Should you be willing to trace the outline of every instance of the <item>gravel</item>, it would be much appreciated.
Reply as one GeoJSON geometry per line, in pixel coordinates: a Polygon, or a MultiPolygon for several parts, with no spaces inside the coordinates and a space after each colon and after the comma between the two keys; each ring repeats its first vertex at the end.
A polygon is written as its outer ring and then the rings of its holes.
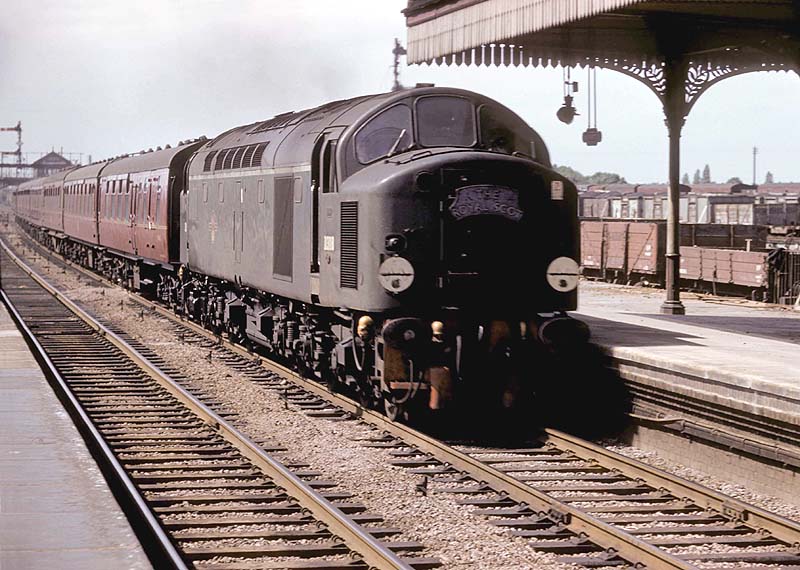
{"type": "MultiPolygon", "coordinates": [[[[512,536],[506,531],[489,524],[484,517],[471,514],[472,508],[456,504],[463,495],[431,493],[423,497],[414,492],[421,478],[389,464],[392,459],[389,450],[363,447],[357,440],[375,435],[371,428],[356,421],[334,422],[308,417],[290,404],[288,410],[280,396],[262,388],[216,358],[207,361],[208,349],[179,341],[171,324],[164,318],[139,309],[128,293],[116,287],[99,286],[85,278],[77,280],[71,272],[51,271],[44,273],[63,289],[65,294],[95,315],[105,319],[146,345],[190,378],[195,385],[223,403],[226,411],[238,412],[241,422],[238,426],[252,438],[285,446],[290,452],[276,456],[284,462],[301,461],[322,474],[322,478],[335,480],[339,485],[336,490],[350,492],[355,496],[347,501],[360,501],[371,511],[384,517],[386,525],[404,530],[400,540],[419,541],[427,547],[423,555],[438,558],[448,569],[502,569],[561,570],[575,567],[557,562],[555,556],[534,551],[528,540],[512,536]]],[[[168,514],[170,521],[196,518],[196,513],[168,514]]]]}
{"type": "MultiPolygon", "coordinates": [[[[416,494],[415,487],[421,478],[389,464],[392,450],[362,447],[357,440],[375,435],[371,428],[356,421],[334,422],[307,417],[290,403],[288,410],[280,396],[256,385],[234,369],[215,358],[207,361],[208,349],[179,341],[172,325],[164,318],[139,309],[126,292],[117,288],[100,287],[51,268],[48,276],[64,288],[68,296],[145,344],[191,378],[194,385],[224,404],[225,410],[239,414],[240,428],[253,438],[287,447],[288,452],[276,456],[283,461],[308,463],[311,470],[320,471],[323,479],[332,479],[340,484],[336,491],[347,491],[355,496],[347,501],[362,502],[369,510],[385,517],[385,525],[403,528],[402,540],[420,540],[428,549],[423,555],[439,558],[447,568],[528,569],[552,570],[573,567],[556,562],[555,556],[534,552],[528,540],[511,536],[505,531],[491,525],[482,517],[470,513],[474,508],[457,505],[456,501],[471,495],[430,492],[426,497],[416,494]]],[[[655,453],[627,446],[612,445],[609,449],[718,490],[735,498],[789,518],[800,520],[800,509],[774,498],[756,494],[746,489],[662,459],[655,453]]],[[[729,551],[737,547],[715,545],[670,549],[676,552],[729,551]]],[[[167,515],[172,520],[195,518],[196,512],[167,515]]],[[[714,563],[714,567],[757,567],[752,564],[714,563]]],[[[435,478],[430,478],[431,491],[447,488],[445,482],[438,488],[435,478]]],[[[529,474],[538,475],[536,461],[531,461],[529,474]]],[[[463,482],[449,486],[464,486],[475,482],[463,482]]],[[[630,294],[651,294],[640,289],[630,294]]],[[[491,499],[494,494],[479,495],[491,499]]],[[[766,551],[772,547],[757,547],[766,551]]],[[[712,566],[698,563],[699,567],[712,566]]]]}
{"type": "Polygon", "coordinates": [[[800,508],[775,498],[755,493],[740,485],[735,485],[688,467],[665,460],[656,452],[646,451],[636,447],[615,445],[606,445],[607,449],[640,461],[678,476],[695,482],[723,493],[734,498],[790,519],[800,522],[800,508]]]}

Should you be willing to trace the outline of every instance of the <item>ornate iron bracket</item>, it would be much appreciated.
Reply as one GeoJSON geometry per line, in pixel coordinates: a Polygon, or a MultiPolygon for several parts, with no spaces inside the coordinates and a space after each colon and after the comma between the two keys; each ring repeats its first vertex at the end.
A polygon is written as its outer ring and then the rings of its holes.
{"type": "MultiPolygon", "coordinates": [[[[761,71],[787,71],[793,68],[790,64],[778,63],[770,63],[731,65],[694,64],[690,62],[687,66],[683,67],[684,98],[681,111],[684,119],[702,94],[715,84],[725,79],[742,74],[761,71]]],[[[623,60],[598,60],[587,64],[619,72],[636,79],[647,86],[659,99],[663,106],[667,106],[667,96],[668,82],[664,63],[633,63],[623,60]]]]}

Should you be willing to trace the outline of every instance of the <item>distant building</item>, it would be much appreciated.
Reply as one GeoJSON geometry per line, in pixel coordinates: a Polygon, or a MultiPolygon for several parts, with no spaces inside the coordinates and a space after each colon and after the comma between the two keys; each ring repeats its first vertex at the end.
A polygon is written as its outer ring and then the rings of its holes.
{"type": "Polygon", "coordinates": [[[33,170],[34,178],[48,176],[73,165],[71,162],[59,154],[53,151],[49,153],[32,163],[31,167],[33,170]]]}

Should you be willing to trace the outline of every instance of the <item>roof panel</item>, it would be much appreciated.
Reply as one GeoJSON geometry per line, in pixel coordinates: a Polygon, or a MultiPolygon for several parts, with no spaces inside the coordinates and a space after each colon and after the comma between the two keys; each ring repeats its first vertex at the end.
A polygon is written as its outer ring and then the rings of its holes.
{"type": "Polygon", "coordinates": [[[110,164],[113,161],[104,161],[77,168],[69,172],[63,181],[68,182],[78,180],[82,180],[92,178],[96,178],[106,165],[110,164]]]}
{"type": "Polygon", "coordinates": [[[442,62],[492,65],[505,64],[569,64],[591,63],[590,59],[611,57],[640,62],[664,61],[663,49],[656,40],[656,32],[667,32],[666,37],[686,38],[686,52],[698,63],[732,64],[745,59],[767,63],[787,60],[787,42],[798,49],[797,29],[800,8],[790,0],[410,0],[406,11],[408,34],[408,63],[442,62]],[[495,55],[485,53],[494,44],[495,55]],[[678,27],[681,34],[670,33],[678,27]]]}
{"type": "Polygon", "coordinates": [[[129,173],[150,171],[169,167],[175,156],[180,152],[194,145],[198,145],[197,141],[190,143],[163,150],[148,152],[114,160],[102,172],[103,176],[129,173]]]}

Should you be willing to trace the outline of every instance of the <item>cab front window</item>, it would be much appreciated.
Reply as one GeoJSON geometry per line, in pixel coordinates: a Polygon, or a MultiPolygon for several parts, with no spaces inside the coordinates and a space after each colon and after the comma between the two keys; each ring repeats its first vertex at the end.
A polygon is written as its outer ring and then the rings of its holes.
{"type": "Polygon", "coordinates": [[[399,104],[385,110],[374,117],[361,128],[356,135],[355,140],[356,157],[361,164],[367,164],[384,157],[404,151],[412,146],[412,113],[410,108],[403,104],[399,104]]]}
{"type": "Polygon", "coordinates": [[[462,97],[450,96],[428,96],[419,98],[416,103],[416,109],[419,145],[426,147],[441,147],[445,146],[460,147],[472,147],[476,141],[476,135],[474,109],[472,102],[462,97]]]}
{"type": "Polygon", "coordinates": [[[480,138],[482,148],[493,151],[511,154],[515,152],[536,158],[536,151],[534,143],[526,129],[520,127],[525,124],[515,115],[506,109],[487,104],[480,106],[479,111],[480,138]]]}

